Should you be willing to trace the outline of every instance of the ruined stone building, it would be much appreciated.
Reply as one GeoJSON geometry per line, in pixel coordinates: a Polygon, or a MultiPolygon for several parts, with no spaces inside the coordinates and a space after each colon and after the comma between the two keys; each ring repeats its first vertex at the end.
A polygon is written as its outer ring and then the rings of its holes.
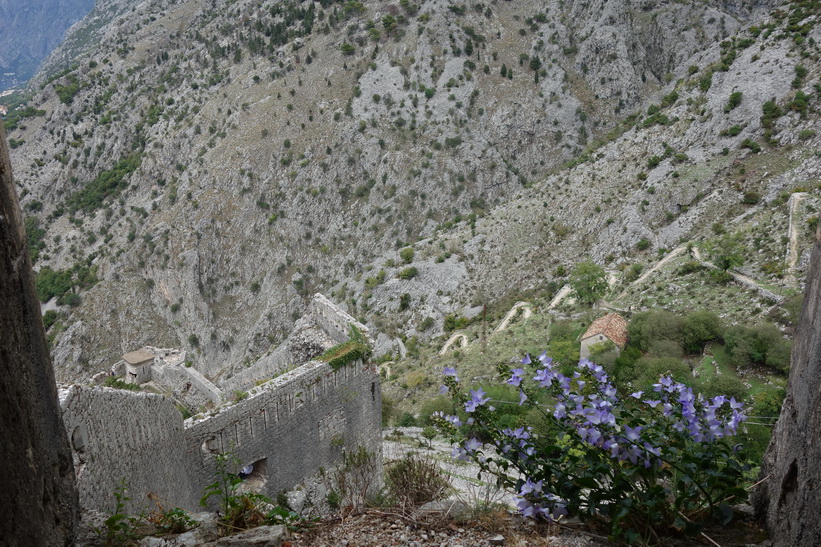
{"type": "Polygon", "coordinates": [[[323,505],[330,487],[327,472],[340,463],[345,453],[362,447],[376,456],[376,484],[381,474],[381,391],[375,367],[360,360],[334,370],[327,362],[311,360],[329,348],[347,340],[351,324],[367,337],[367,329],[320,294],[316,296],[287,343],[277,350],[278,360],[264,359],[227,382],[228,387],[215,385],[185,363],[184,352],[148,347],[127,353],[113,370],[131,383],[153,383],[177,394],[187,393],[191,400],[215,402],[215,408],[185,420],[173,401],[160,394],[75,385],[60,389],[62,416],[73,454],[81,507],[110,512],[115,490],[121,481],[128,483],[130,500],[126,510],[137,511],[152,505],[147,496],[156,496],[165,507],[176,506],[195,511],[206,486],[215,481],[218,454],[233,453],[241,467],[253,466],[246,486],[273,499],[280,493],[301,486],[308,502],[323,505]],[[285,361],[299,366],[277,376],[285,361]],[[264,377],[272,378],[258,386],[253,385],[264,377]],[[243,389],[237,403],[235,391],[243,389]]]}

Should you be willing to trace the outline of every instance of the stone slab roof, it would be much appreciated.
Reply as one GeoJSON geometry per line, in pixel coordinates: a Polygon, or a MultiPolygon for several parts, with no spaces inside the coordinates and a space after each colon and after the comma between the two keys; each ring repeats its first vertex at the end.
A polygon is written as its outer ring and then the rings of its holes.
{"type": "Polygon", "coordinates": [[[154,352],[146,348],[141,348],[141,349],[129,352],[123,355],[123,360],[130,365],[134,365],[141,364],[147,361],[153,361],[154,357],[155,357],[154,352]]]}
{"type": "Polygon", "coordinates": [[[605,336],[615,343],[620,349],[624,349],[627,342],[627,321],[616,313],[610,313],[593,321],[582,337],[582,340],[594,336],[601,334],[605,336]]]}

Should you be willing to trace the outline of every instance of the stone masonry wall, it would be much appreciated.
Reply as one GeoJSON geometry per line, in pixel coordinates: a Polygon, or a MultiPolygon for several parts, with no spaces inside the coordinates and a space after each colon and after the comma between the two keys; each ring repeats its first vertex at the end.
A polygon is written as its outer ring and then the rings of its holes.
{"type": "Polygon", "coordinates": [[[256,464],[256,470],[246,486],[272,498],[339,464],[345,451],[363,447],[376,454],[379,462],[375,477],[381,477],[381,393],[378,375],[373,367],[357,363],[333,371],[327,363],[310,362],[250,391],[247,398],[210,416],[184,421],[172,402],[160,395],[94,387],[71,386],[60,393],[63,422],[72,448],[81,507],[110,513],[114,507],[114,492],[122,478],[128,483],[130,498],[126,510],[134,513],[154,505],[145,497],[150,493],[156,494],[165,506],[196,510],[206,485],[215,481],[217,453],[233,451],[243,465],[256,464]]]}
{"type": "Polygon", "coordinates": [[[323,294],[316,293],[310,303],[308,311],[315,323],[333,338],[338,343],[346,342],[349,338],[349,326],[352,322],[368,340],[370,338],[369,329],[363,325],[324,296],[323,294]]]}
{"type": "Polygon", "coordinates": [[[185,389],[187,384],[191,384],[204,398],[218,405],[222,400],[222,391],[218,388],[193,367],[186,367],[182,365],[176,365],[156,366],[152,366],[152,375],[154,379],[164,385],[171,386],[181,389],[185,389]]]}
{"type": "Polygon", "coordinates": [[[818,463],[821,458],[821,353],[821,226],[816,232],[804,290],[804,303],[794,340],[791,356],[791,365],[786,396],[768,448],[761,464],[760,480],[753,499],[759,516],[765,520],[774,547],[808,546],[816,547],[821,544],[821,521],[817,518],[821,504],[821,468],[818,463]]]}
{"type": "MultiPolygon", "coordinates": [[[[378,375],[373,367],[359,363],[346,366],[334,373],[328,363],[310,362],[251,391],[247,400],[223,410],[215,416],[199,421],[190,418],[186,432],[187,451],[194,487],[204,487],[215,479],[217,453],[232,450],[243,465],[256,464],[255,490],[274,499],[281,491],[291,489],[306,479],[340,463],[345,450],[351,451],[361,446],[377,455],[381,462],[381,393],[378,375]]],[[[377,475],[381,476],[381,463],[377,475]]]]}
{"type": "Polygon", "coordinates": [[[185,465],[185,443],[182,417],[173,404],[159,394],[138,393],[108,388],[93,388],[74,385],[60,393],[63,422],[73,454],[81,507],[110,513],[114,508],[114,491],[122,479],[128,483],[130,500],[125,509],[135,514],[148,505],[151,509],[155,505],[146,498],[148,493],[154,493],[165,503],[195,510],[199,494],[194,488],[185,465]]]}
{"type": "Polygon", "coordinates": [[[292,357],[287,344],[283,344],[278,347],[268,355],[264,356],[250,367],[238,373],[222,382],[220,387],[225,393],[230,393],[236,390],[247,390],[255,385],[256,381],[273,377],[293,363],[292,357]]]}

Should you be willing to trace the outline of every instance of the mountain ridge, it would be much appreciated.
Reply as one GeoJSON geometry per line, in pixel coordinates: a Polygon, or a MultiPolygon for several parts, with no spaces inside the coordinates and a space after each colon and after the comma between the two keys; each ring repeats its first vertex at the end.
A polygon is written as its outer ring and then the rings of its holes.
{"type": "Polygon", "coordinates": [[[811,96],[818,66],[807,62],[797,88],[791,83],[803,56],[818,58],[814,11],[792,24],[793,4],[772,19],[761,18],[772,2],[755,3],[744,13],[736,2],[689,5],[646,2],[631,8],[619,1],[542,7],[539,3],[461,4],[435,1],[422,4],[241,2],[189,2],[144,2],[105,28],[103,41],[83,65],[43,85],[31,102],[48,114],[26,118],[13,133],[15,172],[24,189],[23,205],[45,231],[38,267],[96,271],[97,283],[83,292],[79,307],[61,307],[63,332],[56,341],[55,358],[61,379],[83,377],[140,344],[184,346],[197,352],[195,366],[209,376],[229,377],[283,340],[311,293],[322,290],[384,332],[383,348],[394,338],[440,334],[446,314],[477,314],[481,302],[563,281],[556,271],[589,256],[614,268],[653,260],[635,248],[645,238],[653,250],[713,237],[711,224],[734,217],[729,227],[753,225],[782,194],[802,185],[813,192],[804,207],[818,206],[812,185],[818,174],[814,104],[792,111],[797,89],[811,96]],[[785,115],[762,121],[762,106],[772,98],[785,115]],[[412,244],[416,256],[405,266],[396,251],[412,244]],[[740,103],[726,111],[730,95],[741,90],[740,103]],[[741,202],[749,191],[759,196],[750,208],[741,202]],[[435,321],[431,331],[416,328],[428,317],[435,321]]]}

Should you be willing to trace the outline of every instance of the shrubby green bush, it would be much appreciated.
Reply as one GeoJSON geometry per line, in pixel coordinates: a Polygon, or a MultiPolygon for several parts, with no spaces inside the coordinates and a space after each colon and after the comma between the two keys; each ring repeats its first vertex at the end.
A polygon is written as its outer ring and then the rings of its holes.
{"type": "Polygon", "coordinates": [[[579,301],[583,303],[593,303],[604,296],[608,288],[607,277],[603,268],[591,260],[586,260],[577,264],[570,274],[569,283],[573,290],[574,294],[579,301]]]}
{"type": "Polygon", "coordinates": [[[400,250],[399,255],[401,260],[406,264],[412,263],[414,256],[414,249],[411,247],[406,247],[400,250]]]}
{"type": "Polygon", "coordinates": [[[400,271],[398,275],[399,279],[408,280],[414,278],[418,273],[418,269],[415,267],[409,267],[400,271]]]}
{"type": "Polygon", "coordinates": [[[730,363],[737,366],[765,365],[781,372],[788,372],[790,360],[791,343],[784,338],[780,330],[773,323],[762,323],[749,328],[742,325],[738,325],[728,328],[724,336],[725,340],[725,349],[730,359],[730,363]]]}
{"type": "Polygon", "coordinates": [[[402,505],[418,505],[442,498],[451,487],[446,476],[439,467],[435,460],[422,457],[414,453],[409,453],[399,460],[387,465],[385,474],[386,484],[392,497],[402,505]]]}
{"type": "Polygon", "coordinates": [[[669,340],[681,345],[683,341],[683,318],[671,312],[662,310],[655,311],[640,312],[633,317],[628,326],[628,333],[631,344],[646,352],[654,342],[662,340],[669,340]]]}

